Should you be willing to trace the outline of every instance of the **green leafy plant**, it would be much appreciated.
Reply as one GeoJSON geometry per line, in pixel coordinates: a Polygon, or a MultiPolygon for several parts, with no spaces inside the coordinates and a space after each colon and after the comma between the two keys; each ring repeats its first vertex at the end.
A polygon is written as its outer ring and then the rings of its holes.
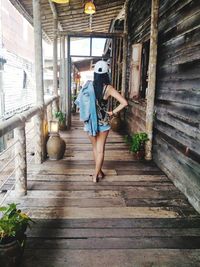
{"type": "Polygon", "coordinates": [[[146,133],[143,132],[139,133],[133,134],[131,144],[130,150],[133,152],[137,152],[141,150],[141,149],[145,147],[144,146],[145,143],[148,139],[148,135],[146,133]]]}
{"type": "Polygon", "coordinates": [[[136,133],[131,136],[126,135],[125,138],[125,142],[130,145],[130,151],[135,152],[137,152],[143,149],[144,147],[145,142],[148,140],[148,135],[144,132],[140,132],[142,133],[136,133]]]}
{"type": "Polygon", "coordinates": [[[65,121],[65,116],[63,112],[59,111],[58,111],[54,113],[56,119],[57,118],[59,122],[60,123],[64,123],[65,121]]]}
{"type": "Polygon", "coordinates": [[[27,227],[30,227],[30,222],[34,222],[33,221],[26,213],[24,213],[19,209],[17,209],[17,204],[13,203],[11,203],[6,206],[0,207],[0,214],[2,215],[0,219],[0,244],[5,244],[10,242],[14,240],[19,240],[17,241],[22,242],[27,227]]]}

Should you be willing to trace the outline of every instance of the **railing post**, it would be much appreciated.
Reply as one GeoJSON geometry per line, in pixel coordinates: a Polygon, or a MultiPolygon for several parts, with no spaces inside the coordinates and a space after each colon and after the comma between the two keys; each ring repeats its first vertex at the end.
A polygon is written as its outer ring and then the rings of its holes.
{"type": "Polygon", "coordinates": [[[44,111],[44,94],[43,73],[43,63],[42,42],[42,37],[41,16],[41,3],[40,5],[41,0],[32,0],[33,8],[33,13],[34,33],[35,55],[35,69],[36,91],[36,97],[37,105],[40,105],[42,108],[39,114],[37,114],[35,120],[36,136],[35,157],[35,163],[42,163],[44,160],[46,156],[46,146],[45,127],[46,123],[44,120],[45,116],[44,111]]]}
{"type": "Polygon", "coordinates": [[[15,185],[15,195],[16,197],[20,197],[26,195],[27,193],[27,169],[26,150],[26,140],[25,127],[25,123],[23,123],[23,124],[16,128],[15,127],[14,134],[15,140],[17,141],[15,147],[15,170],[16,168],[15,175],[15,180],[16,178],[15,185]]]}
{"type": "Polygon", "coordinates": [[[47,122],[51,121],[53,118],[53,112],[55,112],[55,106],[57,105],[54,103],[58,101],[54,101],[48,105],[47,108],[47,122]]]}

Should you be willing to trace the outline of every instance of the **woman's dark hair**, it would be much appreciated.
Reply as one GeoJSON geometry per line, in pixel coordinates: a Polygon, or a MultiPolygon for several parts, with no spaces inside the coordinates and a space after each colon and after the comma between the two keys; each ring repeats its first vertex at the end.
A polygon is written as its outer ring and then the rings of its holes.
{"type": "Polygon", "coordinates": [[[103,89],[104,85],[109,85],[110,83],[110,81],[108,73],[99,74],[94,72],[94,80],[93,82],[95,94],[97,100],[100,101],[101,101],[103,97],[102,98],[103,89]]]}

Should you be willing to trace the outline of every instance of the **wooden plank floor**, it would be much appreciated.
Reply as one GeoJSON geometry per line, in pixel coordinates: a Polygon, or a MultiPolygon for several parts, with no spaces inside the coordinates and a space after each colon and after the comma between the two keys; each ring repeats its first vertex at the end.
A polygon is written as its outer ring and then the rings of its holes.
{"type": "MultiPolygon", "coordinates": [[[[106,176],[99,184],[92,184],[93,162],[90,144],[77,117],[73,117],[72,130],[61,133],[67,145],[64,159],[59,161],[47,161],[41,165],[28,165],[28,195],[20,200],[20,206],[34,218],[36,222],[29,231],[23,264],[24,267],[80,267],[148,267],[153,266],[161,267],[166,266],[171,267],[200,266],[200,217],[190,205],[185,197],[157,167],[153,162],[138,162],[133,160],[121,135],[111,132],[109,135],[106,150],[104,169],[106,176]]],[[[12,193],[7,201],[16,200],[12,193]]],[[[9,188],[12,182],[11,179],[5,188],[9,188]]]]}

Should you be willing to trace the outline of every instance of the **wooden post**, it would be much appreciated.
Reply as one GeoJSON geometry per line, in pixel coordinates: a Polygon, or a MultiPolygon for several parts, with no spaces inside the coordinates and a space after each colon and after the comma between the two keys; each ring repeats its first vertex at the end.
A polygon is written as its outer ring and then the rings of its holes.
{"type": "Polygon", "coordinates": [[[20,197],[26,195],[27,193],[27,171],[26,152],[26,140],[25,127],[25,123],[24,123],[18,127],[14,130],[14,135],[15,139],[17,142],[15,146],[15,157],[16,155],[15,162],[15,169],[16,167],[15,176],[16,181],[15,184],[15,195],[16,197],[20,197]]]}
{"type": "Polygon", "coordinates": [[[153,131],[153,127],[154,105],[155,94],[156,80],[156,76],[157,54],[157,47],[158,31],[158,27],[159,5],[159,0],[152,0],[151,15],[151,24],[150,41],[150,45],[149,66],[149,73],[148,84],[147,97],[146,118],[146,132],[148,135],[149,140],[146,142],[145,153],[145,159],[147,160],[151,160],[152,158],[152,147],[153,131]]]}
{"type": "Polygon", "coordinates": [[[64,35],[61,39],[61,52],[60,63],[61,67],[60,72],[60,78],[61,96],[61,110],[65,115],[65,125],[66,127],[67,113],[67,105],[66,82],[66,71],[65,54],[66,56],[65,49],[65,44],[66,39],[64,35]]]}
{"type": "MultiPolygon", "coordinates": [[[[42,35],[41,18],[41,14],[40,12],[41,8],[40,4],[40,0],[34,0],[32,1],[33,7],[33,13],[34,33],[35,55],[35,69],[36,91],[36,97],[37,105],[42,105],[44,108],[44,95],[43,74],[43,63],[42,42],[42,35]]],[[[36,132],[35,159],[35,163],[42,163],[45,158],[45,149],[46,143],[45,145],[44,123],[45,125],[44,118],[44,109],[42,109],[40,113],[36,115],[35,122],[36,132]]]]}
{"type": "MultiPolygon", "coordinates": [[[[4,115],[5,111],[5,96],[3,86],[3,75],[4,63],[2,62],[0,62],[0,117],[4,115]]],[[[0,152],[4,150],[6,146],[5,136],[1,136],[3,137],[0,137],[0,152]]]]}
{"type": "Polygon", "coordinates": [[[67,53],[66,62],[66,81],[67,91],[66,89],[67,94],[66,99],[67,97],[67,129],[70,129],[71,125],[71,93],[71,66],[70,49],[70,38],[68,34],[67,37],[67,42],[66,49],[67,53]]]}
{"type": "MultiPolygon", "coordinates": [[[[57,80],[58,66],[58,61],[57,44],[58,39],[57,37],[58,23],[58,19],[56,18],[54,18],[53,23],[54,32],[53,45],[53,87],[54,93],[57,97],[58,95],[58,84],[57,80]]],[[[53,112],[59,111],[58,110],[58,105],[59,107],[58,100],[53,102],[53,112]]]]}
{"type": "Polygon", "coordinates": [[[127,62],[127,57],[128,41],[128,24],[127,20],[128,8],[129,0],[126,0],[125,5],[125,10],[124,25],[124,29],[123,46],[123,54],[122,71],[122,87],[121,92],[122,96],[125,96],[126,86],[126,78],[127,62]]]}
{"type": "Polygon", "coordinates": [[[119,45],[118,60],[118,67],[117,82],[117,87],[116,87],[118,91],[121,91],[120,84],[120,80],[121,66],[121,53],[122,43],[123,39],[121,38],[119,38],[119,45]]]}
{"type": "MultiPolygon", "coordinates": [[[[114,54],[115,58],[115,72],[114,70],[115,76],[114,83],[114,87],[117,91],[118,87],[117,89],[117,81],[118,67],[118,59],[119,45],[119,38],[116,39],[115,56],[114,54]]],[[[115,102],[116,104],[116,101],[115,102]]]]}
{"type": "MultiPolygon", "coordinates": [[[[0,54],[1,58],[0,67],[0,118],[5,112],[5,97],[4,93],[3,78],[4,63],[5,63],[2,53],[3,47],[2,35],[3,37],[2,30],[2,13],[0,10],[0,54]]],[[[4,150],[6,146],[5,141],[5,136],[1,136],[3,137],[0,137],[0,152],[4,150]]]]}

